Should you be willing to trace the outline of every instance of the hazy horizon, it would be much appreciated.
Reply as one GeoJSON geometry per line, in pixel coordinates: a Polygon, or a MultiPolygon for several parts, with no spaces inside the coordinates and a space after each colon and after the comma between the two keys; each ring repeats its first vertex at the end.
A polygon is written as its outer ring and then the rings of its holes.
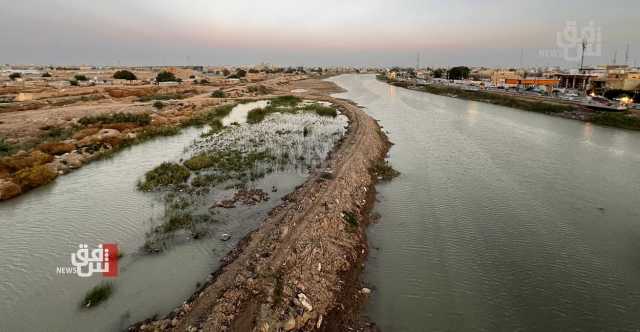
{"type": "Polygon", "coordinates": [[[500,0],[479,1],[463,0],[442,2],[408,0],[391,3],[384,1],[316,1],[301,3],[294,1],[277,1],[253,3],[246,1],[227,2],[199,0],[188,1],[148,0],[129,1],[119,0],[89,2],[78,0],[23,0],[19,2],[1,0],[0,29],[3,50],[0,54],[0,63],[70,65],[245,65],[265,62],[277,65],[326,66],[348,65],[355,66],[415,66],[419,54],[423,66],[444,66],[463,65],[496,67],[549,66],[577,67],[577,61],[567,61],[557,54],[556,34],[574,21],[581,29],[592,22],[602,33],[600,55],[585,57],[585,65],[612,63],[615,52],[618,64],[624,63],[626,44],[630,45],[628,64],[640,64],[640,35],[632,30],[640,5],[637,1],[623,0],[604,3],[595,0],[554,2],[546,0],[525,3],[500,0]]]}

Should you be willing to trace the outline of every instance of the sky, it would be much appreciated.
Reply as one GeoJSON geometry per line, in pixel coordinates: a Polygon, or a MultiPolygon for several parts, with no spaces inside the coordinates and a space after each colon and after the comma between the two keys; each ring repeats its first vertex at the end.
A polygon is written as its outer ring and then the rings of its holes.
{"type": "Polygon", "coordinates": [[[618,64],[624,63],[626,47],[629,43],[629,64],[640,63],[640,0],[538,0],[532,1],[508,0],[344,0],[340,1],[272,0],[268,1],[214,0],[0,0],[0,63],[16,64],[95,65],[245,65],[265,63],[287,66],[415,66],[419,57],[421,66],[451,66],[458,65],[504,67],[559,65],[565,67],[577,67],[579,62],[574,56],[566,57],[564,51],[575,52],[578,41],[574,34],[558,43],[558,35],[574,24],[578,33],[597,31],[600,36],[588,33],[589,49],[585,58],[585,65],[612,63],[615,56],[618,64]]]}

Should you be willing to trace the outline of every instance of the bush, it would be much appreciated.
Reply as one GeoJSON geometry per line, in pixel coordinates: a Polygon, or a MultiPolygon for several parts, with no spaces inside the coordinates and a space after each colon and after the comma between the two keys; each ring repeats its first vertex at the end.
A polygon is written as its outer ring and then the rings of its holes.
{"type": "Polygon", "coordinates": [[[138,187],[140,190],[149,191],[164,186],[184,184],[190,176],[190,171],[185,167],[175,163],[165,162],[145,174],[145,178],[143,182],[138,183],[138,187]]]}
{"type": "Polygon", "coordinates": [[[325,116],[336,117],[337,113],[336,109],[332,108],[333,107],[324,106],[320,104],[314,103],[315,104],[310,104],[305,106],[302,110],[308,111],[312,111],[316,113],[321,116],[325,116]]]}
{"type": "Polygon", "coordinates": [[[158,83],[163,82],[173,82],[177,81],[177,80],[176,76],[172,73],[167,71],[162,71],[157,75],[156,80],[158,83]]]}
{"type": "Polygon", "coordinates": [[[212,91],[211,97],[216,98],[225,98],[226,96],[225,92],[221,90],[217,90],[213,92],[212,91]]]}
{"type": "Polygon", "coordinates": [[[11,146],[7,143],[6,142],[4,138],[0,137],[0,156],[8,154],[11,150],[11,146]]]}
{"type": "Polygon", "coordinates": [[[386,180],[387,181],[392,179],[400,175],[400,172],[392,168],[388,161],[384,161],[380,160],[373,165],[370,170],[373,174],[373,175],[382,180],[386,180]]]}
{"type": "Polygon", "coordinates": [[[96,286],[91,289],[86,293],[81,305],[86,308],[90,308],[95,306],[108,299],[112,295],[113,289],[113,285],[108,282],[104,282],[96,286]]]}
{"type": "Polygon", "coordinates": [[[17,80],[15,79],[20,78],[22,77],[21,73],[13,73],[9,75],[9,78],[12,80],[17,80]]]}
{"type": "Polygon", "coordinates": [[[143,113],[139,114],[129,113],[115,113],[111,114],[108,114],[92,116],[87,116],[79,119],[78,122],[83,125],[98,124],[128,123],[135,123],[141,126],[145,126],[150,124],[151,118],[149,114],[143,113]]]}
{"type": "Polygon", "coordinates": [[[78,86],[78,81],[76,80],[70,80],[69,82],[71,86],[78,86]]]}
{"type": "Polygon", "coordinates": [[[30,168],[22,169],[15,174],[15,179],[17,183],[21,186],[23,190],[27,190],[41,186],[51,182],[56,178],[58,174],[53,170],[49,167],[45,165],[40,165],[30,168]]]}
{"type": "Polygon", "coordinates": [[[159,101],[155,101],[153,104],[153,107],[157,109],[161,109],[165,106],[163,102],[159,101]]]}
{"type": "Polygon", "coordinates": [[[114,73],[113,78],[116,79],[133,80],[137,80],[137,78],[135,74],[130,71],[126,70],[119,70],[114,73]]]}
{"type": "Polygon", "coordinates": [[[88,79],[85,75],[77,74],[79,75],[75,75],[74,78],[77,81],[88,81],[88,79]]]}
{"type": "Polygon", "coordinates": [[[43,73],[41,77],[44,78],[48,78],[53,76],[48,72],[44,72],[46,73],[43,73]]]}
{"type": "Polygon", "coordinates": [[[276,107],[295,107],[299,102],[300,104],[301,100],[299,97],[289,95],[287,96],[282,96],[276,97],[271,100],[271,106],[276,107]]]}

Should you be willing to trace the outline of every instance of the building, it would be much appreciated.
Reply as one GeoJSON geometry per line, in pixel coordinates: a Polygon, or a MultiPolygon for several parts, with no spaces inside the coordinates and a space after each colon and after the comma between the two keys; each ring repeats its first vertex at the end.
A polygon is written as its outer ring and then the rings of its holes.
{"type": "Polygon", "coordinates": [[[640,90],[640,71],[628,67],[624,65],[611,65],[606,67],[606,74],[592,81],[593,89],[598,93],[608,90],[619,90],[636,91],[640,90]]]}
{"type": "Polygon", "coordinates": [[[593,74],[585,74],[563,73],[557,73],[552,75],[552,78],[559,81],[558,88],[565,89],[575,90],[585,92],[591,88],[592,81],[598,78],[598,76],[593,74]]]}
{"type": "Polygon", "coordinates": [[[516,71],[502,70],[496,70],[498,71],[494,71],[491,75],[491,82],[493,85],[500,86],[505,85],[507,80],[511,80],[515,79],[519,80],[523,78],[521,74],[516,71]]]}
{"type": "Polygon", "coordinates": [[[523,79],[506,79],[505,84],[511,86],[516,86],[526,88],[532,87],[537,88],[544,88],[548,93],[552,92],[554,88],[558,87],[560,80],[556,79],[540,78],[527,78],[523,79]]]}

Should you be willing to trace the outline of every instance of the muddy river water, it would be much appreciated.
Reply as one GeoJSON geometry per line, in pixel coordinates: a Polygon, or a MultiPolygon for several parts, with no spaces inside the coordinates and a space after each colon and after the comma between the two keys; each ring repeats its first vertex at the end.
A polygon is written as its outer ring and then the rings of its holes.
{"type": "Polygon", "coordinates": [[[640,327],[640,133],[591,125],[587,123],[397,88],[378,81],[371,75],[345,75],[330,79],[349,91],[336,96],[350,99],[365,107],[365,111],[381,122],[394,145],[390,152],[390,162],[403,174],[389,183],[377,185],[378,195],[375,210],[382,218],[369,229],[370,252],[364,279],[374,289],[366,313],[385,331],[638,331],[640,327]]]}

